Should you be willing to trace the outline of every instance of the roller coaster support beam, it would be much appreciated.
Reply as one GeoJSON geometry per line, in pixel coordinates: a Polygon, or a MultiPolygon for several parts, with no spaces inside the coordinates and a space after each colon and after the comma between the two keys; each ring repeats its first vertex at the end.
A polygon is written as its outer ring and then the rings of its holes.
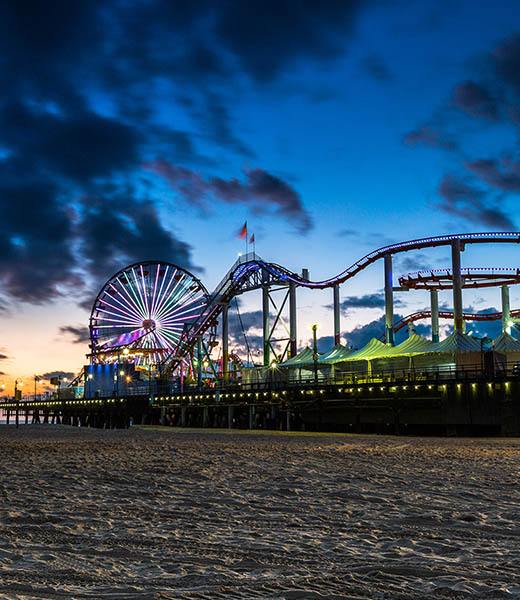
{"type": "Polygon", "coordinates": [[[432,338],[432,342],[437,343],[439,342],[439,314],[438,293],[438,289],[430,289],[431,311],[431,318],[432,338]]]}
{"type": "Polygon", "coordinates": [[[297,317],[296,294],[296,286],[294,282],[291,282],[289,286],[289,310],[290,348],[289,346],[290,354],[290,358],[296,356],[297,352],[297,317]]]}
{"type": "Polygon", "coordinates": [[[334,345],[340,344],[340,292],[338,282],[333,287],[333,299],[334,321],[334,345]]]}
{"type": "Polygon", "coordinates": [[[509,286],[504,284],[501,288],[502,304],[502,331],[508,333],[510,332],[511,325],[510,306],[509,286]]]}
{"type": "Polygon", "coordinates": [[[228,311],[229,307],[227,303],[225,303],[222,308],[222,374],[224,380],[227,381],[229,377],[229,349],[228,345],[229,341],[228,338],[229,332],[228,311]]]}
{"type": "Polygon", "coordinates": [[[456,331],[464,332],[464,327],[462,297],[461,259],[461,246],[459,238],[451,241],[452,261],[453,294],[454,320],[454,327],[456,331]]]}
{"type": "Polygon", "coordinates": [[[384,255],[384,267],[385,289],[385,319],[386,343],[392,346],[394,345],[393,309],[393,292],[392,269],[392,255],[389,253],[384,255]]]}
{"type": "Polygon", "coordinates": [[[269,345],[270,334],[269,327],[270,329],[269,316],[269,287],[267,284],[262,286],[262,306],[263,328],[263,362],[264,366],[269,366],[270,362],[270,343],[269,345]]]}
{"type": "Polygon", "coordinates": [[[202,361],[203,363],[202,356],[202,336],[198,334],[197,339],[197,380],[198,390],[202,389],[202,361]]]}

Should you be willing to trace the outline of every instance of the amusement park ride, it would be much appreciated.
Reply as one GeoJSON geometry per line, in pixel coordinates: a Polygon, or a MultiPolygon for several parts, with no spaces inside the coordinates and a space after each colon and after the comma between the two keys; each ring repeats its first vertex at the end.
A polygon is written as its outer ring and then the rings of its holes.
{"type": "Polygon", "coordinates": [[[321,281],[311,282],[305,269],[300,275],[272,262],[266,262],[254,253],[241,256],[213,292],[209,293],[199,279],[184,269],[169,263],[150,261],[134,264],[122,269],[108,280],[95,299],[90,318],[90,368],[97,365],[131,365],[134,373],[142,373],[149,378],[153,375],[199,378],[230,379],[230,363],[235,371],[242,369],[240,358],[228,349],[229,326],[228,315],[231,303],[237,296],[252,290],[262,290],[263,365],[268,366],[297,354],[296,310],[296,291],[298,287],[313,289],[333,288],[334,341],[337,345],[340,340],[340,286],[381,258],[384,263],[385,300],[385,331],[382,337],[388,345],[394,345],[394,333],[406,325],[419,319],[431,318],[433,342],[439,342],[439,318],[453,318],[455,330],[463,332],[465,320],[489,320],[502,319],[504,332],[509,329],[520,311],[509,311],[509,285],[520,283],[520,268],[489,269],[461,268],[461,253],[467,244],[520,243],[520,232],[498,232],[460,234],[426,238],[385,246],[366,255],[335,277],[321,281]],[[391,258],[398,253],[447,245],[451,250],[451,268],[406,274],[399,278],[399,286],[394,287],[391,258]],[[487,314],[462,313],[462,289],[500,286],[502,291],[502,312],[487,314]],[[411,314],[394,324],[393,292],[414,289],[430,290],[431,310],[411,314]],[[453,289],[453,311],[438,310],[438,290],[453,289]],[[281,327],[286,336],[275,340],[274,335],[281,327]],[[220,348],[220,356],[215,359],[216,347],[220,348]],[[216,333],[220,322],[220,343],[216,333]],[[288,319],[283,317],[288,308],[288,319]]]}

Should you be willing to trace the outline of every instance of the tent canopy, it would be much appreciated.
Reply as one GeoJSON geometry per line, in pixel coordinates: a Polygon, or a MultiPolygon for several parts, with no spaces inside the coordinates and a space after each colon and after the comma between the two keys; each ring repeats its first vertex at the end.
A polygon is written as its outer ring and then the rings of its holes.
{"type": "Polygon", "coordinates": [[[382,357],[387,355],[389,350],[391,350],[392,347],[385,344],[376,338],[372,338],[364,347],[352,353],[347,357],[343,360],[349,361],[358,360],[370,360],[376,358],[382,357]]]}
{"type": "Polygon", "coordinates": [[[520,342],[512,337],[509,333],[504,332],[498,336],[494,342],[494,350],[502,352],[507,352],[520,351],[520,342]]]}
{"type": "Polygon", "coordinates": [[[413,332],[408,338],[398,345],[388,350],[385,356],[411,356],[431,352],[437,345],[431,341],[413,332]]]}
{"type": "Polygon", "coordinates": [[[301,366],[305,364],[309,364],[314,362],[313,359],[313,349],[307,347],[299,353],[297,355],[278,365],[279,367],[292,366],[301,366]]]}
{"type": "Polygon", "coordinates": [[[346,359],[346,358],[352,354],[352,351],[340,344],[337,344],[329,351],[320,357],[319,360],[320,363],[332,364],[346,359]]]}
{"type": "Polygon", "coordinates": [[[473,352],[481,350],[481,346],[480,341],[468,335],[456,330],[445,339],[429,351],[436,352],[473,352]]]}

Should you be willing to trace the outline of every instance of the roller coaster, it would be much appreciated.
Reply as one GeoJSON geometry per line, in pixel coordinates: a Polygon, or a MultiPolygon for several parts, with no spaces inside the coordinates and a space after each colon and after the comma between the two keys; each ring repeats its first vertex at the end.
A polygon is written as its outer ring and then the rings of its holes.
{"type": "Polygon", "coordinates": [[[228,313],[231,301],[242,294],[254,290],[262,290],[263,365],[269,365],[274,360],[295,355],[297,351],[296,324],[296,288],[333,289],[334,334],[335,344],[340,341],[340,287],[381,258],[384,262],[385,298],[385,331],[382,337],[389,345],[394,345],[394,334],[407,324],[428,317],[432,319],[432,337],[438,341],[438,318],[453,318],[455,330],[462,330],[464,320],[484,320],[501,319],[506,324],[520,315],[520,311],[509,311],[509,285],[520,283],[520,269],[515,267],[496,269],[460,268],[461,253],[467,244],[520,243],[520,232],[485,232],[458,234],[424,238],[384,246],[364,256],[333,278],[311,282],[305,269],[298,274],[276,263],[265,261],[255,253],[241,255],[212,293],[208,292],[200,280],[184,269],[171,264],[152,261],[130,265],[111,277],[96,298],[90,318],[91,351],[89,355],[92,364],[114,363],[120,360],[131,361],[145,369],[158,364],[163,374],[173,373],[184,361],[193,361],[193,356],[210,361],[211,347],[217,345],[217,326],[221,324],[222,377],[226,378],[230,356],[228,345],[228,313]],[[399,287],[394,287],[392,272],[392,257],[401,252],[445,246],[451,247],[451,268],[410,273],[399,278],[399,287]],[[462,289],[496,286],[502,287],[503,309],[501,313],[487,314],[464,313],[462,309],[462,289]],[[431,310],[416,312],[394,323],[393,292],[412,289],[427,289],[431,295],[431,310]],[[444,289],[453,289],[453,311],[439,310],[437,292],[444,289]],[[275,340],[274,331],[280,324],[286,328],[287,337],[275,340]],[[274,344],[281,341],[286,342],[284,352],[277,354],[274,344]],[[277,305],[272,294],[276,291],[283,291],[284,298],[277,305]],[[282,313],[288,308],[288,325],[282,313]],[[271,324],[273,306],[277,311],[271,324]]]}

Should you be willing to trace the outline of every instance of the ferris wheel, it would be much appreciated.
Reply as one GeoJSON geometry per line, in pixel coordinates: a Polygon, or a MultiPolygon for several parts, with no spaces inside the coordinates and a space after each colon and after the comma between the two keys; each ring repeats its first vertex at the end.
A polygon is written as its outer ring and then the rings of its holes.
{"type": "Polygon", "coordinates": [[[171,263],[148,261],[133,264],[121,270],[108,280],[96,298],[91,312],[90,323],[91,357],[92,363],[114,362],[124,355],[138,366],[159,363],[174,351],[186,326],[196,320],[204,309],[208,293],[202,283],[189,272],[171,263]]]}

